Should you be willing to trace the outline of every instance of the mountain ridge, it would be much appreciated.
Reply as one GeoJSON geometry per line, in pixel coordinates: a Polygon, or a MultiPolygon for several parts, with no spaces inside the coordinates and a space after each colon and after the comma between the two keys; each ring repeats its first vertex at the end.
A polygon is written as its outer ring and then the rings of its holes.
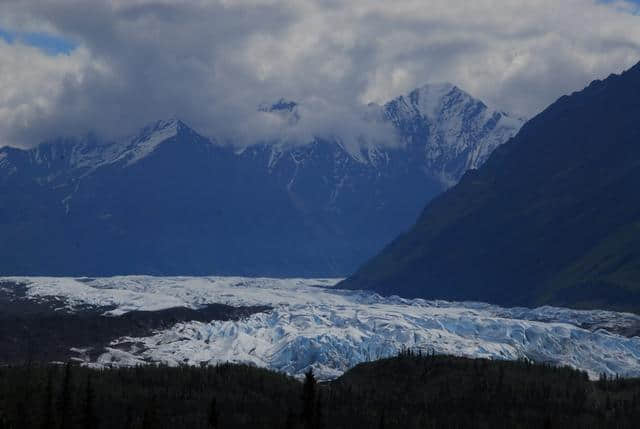
{"type": "Polygon", "coordinates": [[[481,169],[468,171],[458,184],[429,203],[411,230],[395,240],[341,286],[349,288],[371,288],[383,293],[436,298],[483,300],[506,305],[537,305],[546,304],[583,307],[601,307],[637,311],[640,307],[640,296],[636,287],[639,276],[637,253],[640,240],[633,226],[640,218],[640,201],[633,190],[634,184],[640,183],[640,148],[636,142],[640,132],[636,117],[640,112],[640,68],[636,66],[624,73],[593,82],[583,90],[560,98],[543,112],[526,123],[515,137],[495,150],[481,169]],[[621,241],[625,230],[635,234],[625,242],[621,241]]]}
{"type": "MultiPolygon", "coordinates": [[[[441,151],[449,142],[459,143],[446,165],[426,156],[438,123],[415,113],[405,117],[417,128],[397,129],[403,144],[369,145],[356,153],[339,139],[317,137],[305,144],[291,145],[263,142],[240,149],[200,134],[178,119],[155,121],[130,138],[105,143],[94,136],[78,139],[57,139],[29,150],[0,148],[0,189],[7,196],[0,208],[0,239],[5,245],[5,254],[0,253],[0,272],[7,274],[66,274],[70,275],[153,274],[231,274],[289,276],[341,276],[349,273],[363,260],[412,223],[423,203],[449,186],[444,177],[456,179],[470,154],[480,145],[490,148],[518,128],[493,124],[485,131],[487,106],[474,115],[448,124],[449,140],[436,142],[441,151]]],[[[453,117],[476,99],[464,99],[439,109],[453,117]]],[[[297,104],[283,99],[274,104],[287,114],[298,115],[297,104]]],[[[287,126],[300,126],[297,119],[287,126]]]]}

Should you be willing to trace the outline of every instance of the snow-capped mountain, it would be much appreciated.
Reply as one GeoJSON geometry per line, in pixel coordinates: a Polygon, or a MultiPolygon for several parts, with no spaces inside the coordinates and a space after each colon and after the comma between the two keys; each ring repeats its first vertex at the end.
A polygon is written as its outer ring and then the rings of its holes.
{"type": "Polygon", "coordinates": [[[413,227],[364,265],[341,285],[345,288],[371,289],[383,294],[462,300],[484,300],[505,305],[553,305],[611,309],[640,312],[640,193],[636,190],[640,179],[640,67],[639,63],[622,73],[594,81],[582,90],[561,97],[528,122],[509,143],[498,148],[484,165],[464,176],[455,187],[427,205],[413,227]]]}
{"type": "Polygon", "coordinates": [[[436,175],[448,186],[457,182],[465,171],[479,167],[496,147],[512,137],[523,124],[523,120],[489,108],[483,103],[457,87],[448,83],[423,86],[412,91],[408,95],[398,97],[384,106],[384,114],[394,124],[408,144],[415,145],[424,152],[425,167],[436,175]]]}
{"type": "MultiPolygon", "coordinates": [[[[231,274],[289,276],[346,275],[412,224],[425,203],[460,178],[465,171],[482,163],[491,150],[517,132],[522,121],[492,110],[453,85],[427,85],[382,106],[367,106],[363,113],[394,127],[398,141],[363,142],[360,148],[346,145],[340,137],[316,137],[296,144],[260,143],[239,149],[198,133],[178,119],[159,121],[142,129],[137,135],[108,143],[93,135],[80,139],[56,139],[27,150],[0,148],[0,190],[5,197],[0,206],[0,274],[70,274],[105,275],[131,273],[168,274],[231,274]]],[[[258,107],[263,114],[280,115],[288,126],[302,126],[300,106],[295,102],[282,99],[274,104],[258,107]]]]}
{"type": "MultiPolygon", "coordinates": [[[[50,142],[43,143],[26,152],[29,163],[47,169],[63,171],[84,169],[93,170],[103,166],[122,162],[126,166],[131,165],[150,155],[159,145],[170,142],[174,138],[178,137],[187,138],[189,133],[196,135],[191,129],[178,119],[170,119],[155,122],[146,126],[136,135],[116,141],[104,142],[93,136],[88,136],[82,139],[57,139],[50,142]]],[[[4,148],[5,156],[15,150],[4,148]]]]}

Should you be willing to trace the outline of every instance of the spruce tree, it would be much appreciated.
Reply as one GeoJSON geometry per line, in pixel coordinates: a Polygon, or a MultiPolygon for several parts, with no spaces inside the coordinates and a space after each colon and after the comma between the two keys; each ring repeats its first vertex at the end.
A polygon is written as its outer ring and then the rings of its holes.
{"type": "Polygon", "coordinates": [[[293,411],[290,409],[289,409],[286,420],[285,425],[285,429],[294,429],[295,423],[294,419],[295,420],[293,411]]]}
{"type": "Polygon", "coordinates": [[[133,429],[135,426],[136,421],[134,414],[133,408],[131,404],[127,405],[126,413],[126,417],[124,429],[133,429]]]}
{"type": "Polygon", "coordinates": [[[310,429],[313,428],[316,397],[316,386],[317,382],[313,373],[311,367],[305,374],[305,378],[303,386],[302,398],[303,402],[303,408],[302,417],[305,427],[310,429]]]}
{"type": "Polygon", "coordinates": [[[54,426],[53,421],[52,409],[53,405],[53,394],[52,375],[52,371],[50,368],[47,372],[47,380],[41,414],[42,416],[41,429],[53,429],[54,426]]]}
{"type": "Polygon", "coordinates": [[[217,429],[218,427],[218,417],[219,417],[216,398],[214,397],[211,401],[209,411],[208,420],[209,428],[212,429],[217,429]]]}
{"type": "Polygon", "coordinates": [[[378,429],[385,429],[385,414],[384,410],[383,410],[380,416],[379,424],[378,425],[378,429]]]}
{"type": "Polygon", "coordinates": [[[324,428],[323,421],[323,405],[322,398],[320,394],[318,394],[316,402],[314,417],[313,422],[313,428],[316,429],[322,429],[324,428]]]}
{"type": "Polygon", "coordinates": [[[155,394],[153,394],[152,398],[145,408],[143,416],[142,427],[144,429],[156,429],[158,425],[159,420],[158,413],[157,398],[155,394]]]}
{"type": "Polygon", "coordinates": [[[0,429],[9,429],[10,427],[9,422],[3,411],[0,408],[0,429]]]}
{"type": "Polygon", "coordinates": [[[84,420],[83,424],[86,429],[93,429],[97,427],[98,421],[95,412],[95,395],[91,381],[91,377],[90,374],[87,378],[87,383],[86,388],[84,408],[84,420]]]}
{"type": "Polygon", "coordinates": [[[72,367],[70,361],[65,367],[63,386],[59,404],[60,424],[60,429],[66,429],[72,424],[71,411],[71,377],[72,367]]]}

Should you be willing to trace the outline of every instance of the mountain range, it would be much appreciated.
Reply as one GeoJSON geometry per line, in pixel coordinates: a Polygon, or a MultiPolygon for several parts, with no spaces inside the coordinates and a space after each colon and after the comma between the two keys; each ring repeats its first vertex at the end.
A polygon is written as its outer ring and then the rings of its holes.
{"type": "MultiPolygon", "coordinates": [[[[375,144],[346,145],[340,136],[301,142],[266,141],[239,148],[202,135],[178,119],[162,120],[149,125],[132,137],[109,142],[92,135],[81,138],[55,138],[29,149],[0,148],[0,273],[7,275],[99,275],[132,274],[178,275],[225,274],[259,276],[342,276],[350,273],[413,223],[426,202],[453,184],[469,169],[481,165],[492,151],[515,134],[524,121],[493,109],[451,84],[423,86],[384,105],[367,105],[367,114],[391,126],[397,136],[392,141],[375,144]]],[[[279,114],[293,124],[301,117],[297,102],[282,100],[258,109],[265,114],[279,114]]]]}
{"type": "Polygon", "coordinates": [[[495,150],[484,165],[466,173],[459,183],[429,203],[411,230],[397,238],[340,287],[373,289],[384,294],[460,300],[479,300],[505,305],[554,305],[640,311],[640,100],[640,68],[639,64],[621,74],[595,81],[583,90],[561,98],[524,125],[515,137],[495,150]]]}

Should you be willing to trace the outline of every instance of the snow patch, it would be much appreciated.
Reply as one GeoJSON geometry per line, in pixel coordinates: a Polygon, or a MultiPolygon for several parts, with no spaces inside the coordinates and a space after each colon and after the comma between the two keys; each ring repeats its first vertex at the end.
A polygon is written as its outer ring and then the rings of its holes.
{"type": "Polygon", "coordinates": [[[151,131],[144,134],[138,138],[132,141],[128,149],[115,160],[126,159],[128,165],[132,165],[151,154],[163,142],[177,135],[180,122],[176,120],[170,120],[166,121],[159,121],[151,131]]]}
{"type": "Polygon", "coordinates": [[[426,117],[435,118],[445,106],[446,102],[446,96],[458,88],[449,83],[440,83],[438,84],[428,84],[412,91],[407,97],[411,100],[411,104],[417,107],[421,114],[426,117]]]}

